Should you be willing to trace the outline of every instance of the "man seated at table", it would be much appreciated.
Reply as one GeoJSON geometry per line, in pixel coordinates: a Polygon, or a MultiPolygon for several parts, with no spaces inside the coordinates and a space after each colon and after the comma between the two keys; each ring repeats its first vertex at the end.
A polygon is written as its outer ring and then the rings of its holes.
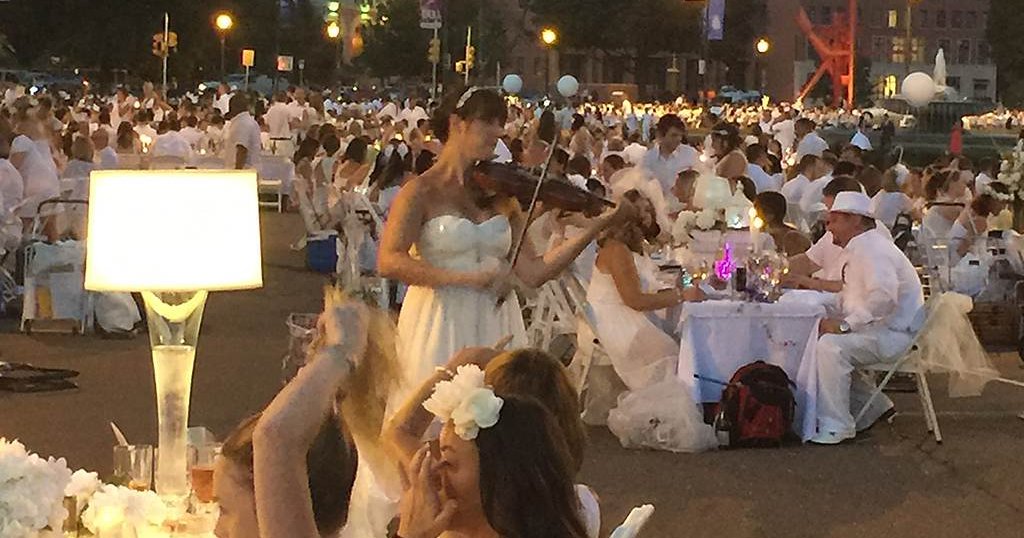
{"type": "Polygon", "coordinates": [[[816,351],[818,381],[817,398],[817,436],[810,441],[819,444],[836,444],[853,437],[890,411],[894,404],[884,395],[877,397],[860,423],[855,424],[853,414],[861,408],[875,388],[869,381],[853,375],[854,367],[895,361],[912,343],[914,321],[924,302],[920,282],[912,264],[892,241],[873,231],[878,225],[870,211],[870,199],[861,192],[842,192],[836,196],[828,216],[827,227],[836,245],[842,247],[842,290],[839,294],[838,314],[820,322],[820,337],[816,351]]]}
{"type": "MultiPolygon", "coordinates": [[[[789,272],[784,279],[784,286],[836,293],[842,289],[842,274],[843,262],[840,255],[843,249],[836,244],[831,233],[827,231],[819,240],[803,253],[789,258],[789,272]]],[[[830,210],[837,196],[844,192],[861,192],[860,183],[850,176],[839,176],[829,182],[823,191],[823,204],[830,210]]],[[[871,232],[881,235],[892,243],[892,238],[887,227],[877,222],[871,232]]]]}

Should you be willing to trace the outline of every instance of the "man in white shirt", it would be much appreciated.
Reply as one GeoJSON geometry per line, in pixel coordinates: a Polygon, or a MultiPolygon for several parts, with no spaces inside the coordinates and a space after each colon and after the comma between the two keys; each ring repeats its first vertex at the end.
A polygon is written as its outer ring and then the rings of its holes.
{"type": "Polygon", "coordinates": [[[780,120],[773,124],[771,130],[774,134],[775,139],[779,142],[783,149],[783,154],[786,155],[786,152],[792,150],[794,146],[796,138],[794,122],[792,118],[792,111],[787,110],[783,112],[780,120]]]}
{"type": "Polygon", "coordinates": [[[754,183],[758,193],[769,191],[778,191],[782,188],[783,178],[782,174],[771,175],[764,170],[771,167],[771,163],[767,156],[767,152],[765,148],[759,144],[750,144],[746,150],[746,157],[748,162],[747,171],[747,175],[754,183]]]}
{"type": "Polygon", "coordinates": [[[270,141],[270,152],[276,155],[292,158],[295,148],[292,136],[292,129],[298,126],[299,122],[295,117],[294,113],[289,108],[287,102],[287,94],[279,91],[274,97],[274,101],[263,117],[268,129],[270,141]]]}
{"type": "Polygon", "coordinates": [[[799,206],[806,188],[811,182],[820,177],[820,167],[819,163],[820,159],[812,155],[808,155],[803,158],[797,163],[796,168],[797,175],[782,185],[780,192],[787,198],[787,203],[791,206],[799,206]]]}
{"type": "Polygon", "coordinates": [[[674,114],[667,114],[660,119],[656,127],[657,139],[654,145],[647,151],[642,160],[641,164],[661,185],[663,194],[670,192],[679,173],[695,167],[698,161],[698,152],[692,147],[683,142],[685,135],[685,127],[680,118],[674,114]]]}
{"type": "Polygon", "coordinates": [[[191,153],[191,147],[187,140],[177,131],[177,121],[173,122],[165,119],[158,124],[157,135],[150,150],[150,154],[154,157],[175,157],[187,161],[191,153]]]}
{"type": "Polygon", "coordinates": [[[818,161],[818,173],[819,177],[806,186],[799,202],[801,212],[806,216],[815,216],[815,213],[820,212],[823,199],[823,191],[833,178],[833,167],[829,159],[821,157],[818,161]]]}
{"type": "Polygon", "coordinates": [[[800,118],[795,123],[795,132],[799,140],[796,151],[796,155],[798,160],[807,155],[812,155],[821,157],[825,151],[829,149],[828,143],[817,134],[815,130],[817,126],[814,121],[808,118],[800,118]]]}
{"type": "Polygon", "coordinates": [[[999,161],[990,157],[986,157],[981,160],[979,164],[979,172],[974,181],[974,191],[975,195],[984,193],[989,184],[997,180],[999,167],[999,161]]]}
{"type": "Polygon", "coordinates": [[[129,94],[127,89],[123,87],[118,87],[110,110],[111,125],[116,132],[122,122],[127,121],[131,122],[133,120],[134,108],[137,102],[135,98],[129,94]]]}
{"type": "Polygon", "coordinates": [[[230,88],[227,83],[221,83],[217,86],[217,95],[214,101],[213,107],[220,111],[221,115],[226,117],[230,108],[230,100],[232,96],[230,88]]]}
{"type": "Polygon", "coordinates": [[[195,116],[187,116],[184,121],[186,125],[180,132],[181,136],[186,140],[194,152],[198,152],[206,147],[206,134],[198,128],[198,118],[195,116]]]}
{"type": "Polygon", "coordinates": [[[816,356],[818,382],[816,408],[818,433],[810,442],[821,444],[837,444],[870,426],[892,408],[892,401],[883,395],[876,398],[860,424],[855,423],[853,414],[863,406],[874,389],[873,383],[851,373],[857,366],[892,362],[907,350],[913,339],[919,313],[924,303],[920,280],[911,262],[892,242],[871,230],[878,224],[870,212],[870,199],[862,192],[844,192],[837,195],[828,219],[828,228],[835,244],[843,248],[842,290],[838,296],[838,315],[821,321],[816,356]]]}
{"type": "Polygon", "coordinates": [[[106,170],[118,169],[118,161],[117,154],[109,144],[109,139],[106,132],[102,129],[100,129],[90,135],[94,146],[94,157],[95,169],[106,170]]]}
{"type": "MultiPolygon", "coordinates": [[[[808,289],[830,292],[836,292],[841,289],[842,273],[842,248],[835,243],[831,232],[827,232],[805,252],[789,258],[790,272],[785,279],[788,285],[808,289]]],[[[844,192],[860,192],[861,186],[854,178],[842,176],[829,182],[823,192],[823,203],[827,209],[831,209],[837,196],[844,192]]],[[[892,243],[892,237],[887,227],[878,221],[873,231],[892,243]]]]}
{"type": "Polygon", "coordinates": [[[238,93],[231,98],[229,112],[230,120],[225,129],[224,138],[224,153],[226,164],[229,169],[245,169],[254,168],[261,151],[261,133],[259,125],[249,112],[248,98],[244,94],[238,93]]]}

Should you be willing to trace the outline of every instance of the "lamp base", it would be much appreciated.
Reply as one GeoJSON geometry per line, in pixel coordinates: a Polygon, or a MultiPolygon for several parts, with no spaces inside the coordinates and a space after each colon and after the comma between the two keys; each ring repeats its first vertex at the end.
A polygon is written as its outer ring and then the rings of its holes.
{"type": "Polygon", "coordinates": [[[186,502],[190,489],[187,471],[187,433],[191,386],[199,329],[207,295],[205,291],[186,293],[165,293],[143,292],[147,313],[147,319],[151,343],[158,416],[158,453],[155,474],[155,489],[160,496],[173,505],[186,502]]]}

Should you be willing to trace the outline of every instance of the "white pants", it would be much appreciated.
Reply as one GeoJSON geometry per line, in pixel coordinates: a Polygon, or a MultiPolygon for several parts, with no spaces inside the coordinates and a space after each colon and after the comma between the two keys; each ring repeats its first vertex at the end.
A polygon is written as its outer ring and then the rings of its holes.
{"type": "Polygon", "coordinates": [[[876,398],[860,423],[854,424],[854,415],[866,402],[875,388],[874,380],[860,375],[853,376],[855,367],[895,362],[912,341],[912,334],[884,329],[869,329],[862,332],[823,335],[819,340],[816,351],[817,357],[818,390],[817,397],[817,425],[819,433],[833,433],[842,438],[852,438],[858,430],[866,429],[894,405],[884,393],[876,398]]]}

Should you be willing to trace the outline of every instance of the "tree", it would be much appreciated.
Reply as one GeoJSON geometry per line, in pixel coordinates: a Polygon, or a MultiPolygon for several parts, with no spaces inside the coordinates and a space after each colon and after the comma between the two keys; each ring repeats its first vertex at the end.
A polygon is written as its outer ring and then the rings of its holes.
{"type": "Polygon", "coordinates": [[[1020,40],[1020,29],[1024,27],[1024,13],[1018,0],[991,0],[988,19],[987,38],[992,49],[992,55],[998,69],[998,88],[1001,99],[1008,106],[1024,106],[1024,40],[1020,40]]]}
{"type": "Polygon", "coordinates": [[[419,27],[420,17],[418,0],[394,0],[382,6],[378,14],[380,20],[385,22],[364,28],[365,52],[359,59],[358,64],[367,67],[373,75],[380,77],[420,77],[429,73],[429,64],[427,58],[427,50],[431,32],[419,27]]]}
{"type": "Polygon", "coordinates": [[[745,78],[748,68],[754,61],[754,48],[756,40],[764,33],[767,10],[764,0],[726,0],[723,40],[712,42],[711,49],[711,58],[728,66],[727,83],[739,87],[744,87],[746,83],[745,78]]]}

